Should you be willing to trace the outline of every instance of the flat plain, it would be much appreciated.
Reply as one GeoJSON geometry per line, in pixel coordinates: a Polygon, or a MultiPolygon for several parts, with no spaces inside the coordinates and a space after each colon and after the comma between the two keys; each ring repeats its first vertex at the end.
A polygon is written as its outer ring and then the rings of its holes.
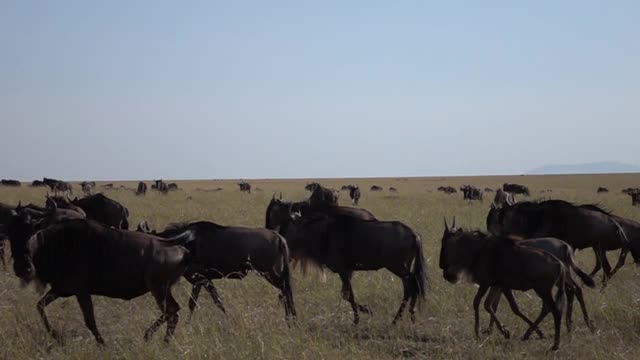
{"type": "MultiPolygon", "coordinates": [[[[469,283],[449,284],[442,277],[438,263],[444,216],[467,229],[486,230],[485,221],[493,193],[485,193],[484,202],[466,202],[460,193],[448,195],[436,191],[437,186],[469,184],[496,189],[506,182],[525,184],[532,190],[529,200],[562,199],[579,203],[598,203],[620,216],[640,221],[640,207],[632,208],[629,196],[620,192],[623,188],[640,186],[640,174],[599,175],[325,179],[318,180],[325,186],[338,189],[345,184],[358,184],[362,192],[360,206],[370,210],[380,219],[402,221],[420,233],[427,262],[430,288],[414,325],[406,317],[394,327],[390,324],[401,299],[401,282],[386,270],[355,273],[354,289],[357,300],[372,307],[373,316],[362,315],[360,324],[353,327],[350,306],[340,297],[340,279],[328,271],[325,281],[318,273],[294,270],[294,294],[298,317],[297,323],[289,328],[284,319],[284,310],[277,298],[277,290],[253,273],[242,281],[224,280],[215,281],[228,313],[225,317],[203,292],[194,315],[190,316],[187,307],[190,285],[182,279],[173,290],[182,308],[175,338],[170,344],[163,343],[161,331],[147,344],[142,339],[143,332],[160,314],[151,296],[147,294],[130,302],[94,296],[97,323],[108,345],[101,349],[84,325],[80,310],[74,298],[60,299],[46,308],[51,323],[64,337],[64,345],[54,342],[45,331],[36,310],[39,295],[32,286],[23,288],[11,270],[0,271],[0,359],[85,359],[89,358],[148,359],[202,358],[221,359],[388,359],[419,358],[440,359],[533,358],[552,357],[589,359],[640,359],[640,276],[630,256],[621,271],[615,275],[604,292],[599,289],[600,274],[596,275],[598,289],[585,289],[587,306],[598,329],[596,335],[589,332],[578,312],[574,312],[574,331],[568,335],[563,325],[560,351],[550,354],[552,323],[550,315],[541,326],[547,337],[523,342],[519,340],[526,328],[524,323],[511,314],[505,303],[497,313],[512,333],[512,339],[506,340],[497,331],[476,341],[473,335],[472,299],[477,287],[469,283]],[[610,193],[595,194],[598,186],[609,187],[610,193]],[[373,184],[384,187],[383,192],[369,192],[373,184]],[[398,189],[398,194],[387,191],[392,186],[398,189]]],[[[144,196],[134,196],[135,181],[114,182],[116,190],[100,190],[129,208],[131,227],[145,219],[157,230],[172,222],[206,220],[221,224],[254,227],[264,227],[266,206],[273,194],[282,192],[284,198],[297,201],[309,197],[303,186],[312,179],[293,180],[249,180],[253,188],[252,194],[240,193],[234,180],[176,181],[182,190],[163,195],[151,190],[144,196]]],[[[32,188],[23,184],[20,188],[0,187],[0,202],[43,204],[46,192],[44,188],[32,188]]],[[[537,315],[540,305],[536,295],[517,292],[516,297],[522,310],[530,317],[537,315]]],[[[577,252],[578,264],[589,273],[594,265],[594,253],[589,249],[577,252]]],[[[340,205],[350,205],[348,194],[341,191],[340,205]]],[[[609,252],[609,261],[615,263],[619,252],[609,252]]],[[[482,326],[488,325],[488,314],[481,313],[482,326]]],[[[81,192],[79,186],[74,184],[75,193],[81,192]]],[[[517,195],[519,202],[528,199],[517,195]]]]}

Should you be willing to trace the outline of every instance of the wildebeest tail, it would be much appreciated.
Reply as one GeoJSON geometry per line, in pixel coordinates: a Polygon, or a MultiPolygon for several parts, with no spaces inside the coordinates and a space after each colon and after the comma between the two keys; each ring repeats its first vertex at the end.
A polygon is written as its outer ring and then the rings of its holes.
{"type": "Polygon", "coordinates": [[[565,297],[565,293],[568,271],[563,265],[562,270],[558,279],[556,283],[558,290],[556,294],[555,303],[556,308],[561,312],[564,307],[565,297]]]}
{"type": "Polygon", "coordinates": [[[290,267],[290,255],[288,247],[285,238],[279,234],[278,235],[280,238],[279,246],[280,252],[282,255],[282,270],[281,274],[283,281],[283,287],[282,291],[284,296],[286,311],[291,318],[295,320],[297,316],[295,306],[293,295],[292,283],[290,267]]]}
{"type": "Polygon", "coordinates": [[[595,287],[595,283],[593,279],[581,269],[579,268],[575,262],[575,260],[572,252],[570,250],[568,261],[571,269],[582,281],[586,286],[590,288],[594,288],[595,287]]]}
{"type": "Polygon", "coordinates": [[[415,290],[414,290],[421,299],[424,299],[426,294],[426,288],[428,284],[428,281],[426,269],[426,263],[424,257],[422,246],[422,242],[421,237],[417,234],[415,234],[415,252],[414,265],[412,273],[414,280],[415,290]]]}
{"type": "Polygon", "coordinates": [[[182,233],[174,237],[166,239],[167,240],[163,241],[169,245],[180,245],[184,246],[190,242],[194,241],[196,238],[196,234],[194,230],[187,230],[182,233]]]}

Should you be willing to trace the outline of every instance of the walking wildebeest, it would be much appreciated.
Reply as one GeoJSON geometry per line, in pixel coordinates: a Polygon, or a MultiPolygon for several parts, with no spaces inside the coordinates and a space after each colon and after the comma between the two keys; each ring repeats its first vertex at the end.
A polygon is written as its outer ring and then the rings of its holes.
{"type": "Polygon", "coordinates": [[[349,216],[321,214],[317,213],[311,216],[301,217],[288,211],[271,210],[279,215],[275,220],[275,229],[287,239],[292,259],[300,261],[304,265],[308,263],[327,268],[340,276],[342,283],[342,298],[350,302],[354,316],[354,324],[359,323],[359,312],[372,313],[367,306],[356,302],[351,283],[351,279],[354,271],[378,270],[384,267],[402,279],[404,291],[402,302],[394,319],[394,323],[400,319],[408,301],[411,320],[415,322],[415,307],[417,300],[424,298],[426,289],[426,264],[419,235],[406,225],[396,221],[363,220],[349,216]]]}
{"type": "MultiPolygon", "coordinates": [[[[286,240],[275,231],[266,229],[222,226],[211,222],[202,221],[192,223],[172,224],[162,232],[155,234],[160,237],[169,237],[189,230],[194,234],[194,241],[187,246],[193,260],[183,275],[193,285],[189,306],[190,312],[194,311],[201,288],[204,287],[210,294],[215,304],[225,313],[225,309],[211,280],[224,278],[237,279],[242,279],[252,270],[257,272],[281,292],[280,298],[284,303],[286,319],[296,318],[289,265],[289,251],[286,240]]],[[[138,224],[138,231],[151,232],[147,222],[138,224]]]]}
{"type": "Polygon", "coordinates": [[[465,185],[461,187],[460,188],[460,189],[463,193],[463,199],[468,200],[476,200],[483,201],[483,191],[478,188],[474,186],[470,185],[465,185]]]}
{"type": "Polygon", "coordinates": [[[526,196],[530,196],[529,188],[523,185],[516,184],[504,183],[503,186],[503,191],[508,192],[514,194],[522,194],[526,196]]]}
{"type": "MultiPolygon", "coordinates": [[[[611,272],[610,276],[616,273],[624,264],[627,256],[631,247],[637,248],[640,247],[640,223],[633,220],[624,218],[611,214],[611,216],[622,228],[629,243],[629,247],[622,246],[620,254],[616,265],[611,272]]],[[[593,276],[602,268],[602,264],[600,258],[596,256],[596,263],[594,268],[590,275],[593,276]]],[[[616,249],[607,248],[607,251],[616,250],[616,249]]],[[[590,207],[590,205],[585,205],[586,209],[590,207]]]]}
{"type": "Polygon", "coordinates": [[[241,192],[246,192],[250,194],[251,192],[251,185],[248,183],[244,181],[242,181],[238,183],[239,187],[241,192]]]}
{"type": "Polygon", "coordinates": [[[607,193],[609,192],[608,188],[604,187],[598,187],[597,189],[597,193],[607,193]]]}
{"type": "Polygon", "coordinates": [[[135,194],[139,196],[140,195],[145,195],[147,191],[147,184],[141,181],[138,184],[135,194]]]}
{"type": "Polygon", "coordinates": [[[188,232],[167,240],[146,234],[112,229],[91,220],[71,220],[56,224],[36,233],[27,214],[15,214],[9,228],[10,242],[14,264],[14,273],[26,284],[34,281],[41,289],[50,284],[50,289],[36,305],[47,331],[58,340],[62,338],[50,327],[45,311],[46,306],[58,298],[75,296],[81,308],[86,325],[100,345],[105,343],[97,328],[91,296],[95,295],[130,300],[151,291],[163,315],[149,327],[144,336],[147,341],[163,323],[167,322],[165,341],[169,340],[177,326],[179,306],[171,294],[171,289],[187,267],[189,251],[183,246],[193,239],[193,234],[188,232]]]}
{"type": "Polygon", "coordinates": [[[167,191],[177,191],[179,188],[177,184],[178,183],[168,183],[167,186],[167,191]]]}
{"type": "MultiPolygon", "coordinates": [[[[516,241],[508,238],[488,236],[480,232],[456,232],[451,234],[446,230],[442,240],[439,265],[445,279],[451,283],[458,283],[462,274],[467,274],[472,282],[480,286],[473,301],[474,315],[474,334],[479,340],[479,306],[488,289],[494,287],[501,289],[526,291],[533,289],[543,302],[542,312],[525,333],[523,340],[527,340],[550,310],[553,316],[555,332],[552,350],[558,350],[560,341],[560,330],[566,281],[570,275],[569,271],[559,259],[547,252],[539,249],[517,245],[516,241]],[[559,288],[554,301],[553,294],[554,286],[559,288]]],[[[490,305],[487,310],[495,322],[501,325],[490,305]]]]}
{"type": "Polygon", "coordinates": [[[381,186],[373,185],[372,185],[370,189],[370,191],[374,192],[383,191],[383,188],[381,186]]]}
{"type": "Polygon", "coordinates": [[[32,187],[43,187],[47,186],[43,181],[39,180],[33,180],[33,182],[31,184],[32,187]]]}
{"type": "Polygon", "coordinates": [[[352,201],[353,205],[357,206],[360,198],[361,197],[361,193],[358,185],[348,185],[347,190],[349,190],[349,195],[352,201]]]}
{"type": "Polygon", "coordinates": [[[457,191],[454,187],[450,186],[439,186],[437,189],[437,191],[440,191],[445,193],[446,194],[452,194],[457,192],[457,191]]]}
{"type": "Polygon", "coordinates": [[[88,219],[95,220],[105,225],[115,227],[113,228],[127,230],[129,227],[128,218],[129,214],[128,209],[116,201],[107,197],[102,192],[79,199],[77,197],[73,200],[57,197],[52,198],[56,203],[59,208],[68,208],[72,206],[76,206],[80,208],[85,212],[88,219]]]}
{"type": "Polygon", "coordinates": [[[609,213],[594,205],[580,206],[561,200],[548,200],[539,202],[523,202],[508,206],[496,207],[493,203],[486,220],[487,228],[491,233],[497,236],[513,237],[525,239],[529,238],[552,237],[565,241],[575,249],[579,250],[591,247],[597,257],[601,259],[604,272],[602,282],[604,288],[611,275],[611,267],[606,257],[606,251],[629,247],[636,262],[640,262],[640,246],[630,244],[622,227],[609,213]]]}
{"type": "Polygon", "coordinates": [[[64,181],[48,178],[44,177],[46,178],[43,178],[43,182],[56,194],[59,192],[66,192],[73,193],[71,184],[64,181]]]}
{"type": "Polygon", "coordinates": [[[1,179],[3,180],[0,180],[1,185],[6,186],[19,187],[21,186],[21,182],[16,180],[5,179],[1,179]]]}

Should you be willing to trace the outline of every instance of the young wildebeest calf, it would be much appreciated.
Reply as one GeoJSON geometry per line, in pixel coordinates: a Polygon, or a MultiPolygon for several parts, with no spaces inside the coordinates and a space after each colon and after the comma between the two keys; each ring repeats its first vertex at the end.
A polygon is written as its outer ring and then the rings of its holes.
{"type": "Polygon", "coordinates": [[[15,273],[25,284],[34,281],[43,288],[48,284],[51,288],[38,303],[37,308],[47,331],[59,341],[59,335],[50,327],[44,308],[58,298],[75,296],[83,313],[85,323],[99,344],[105,343],[96,326],[91,294],[129,300],[151,292],[163,314],[146,332],[144,337],[147,341],[163,323],[167,321],[166,342],[172,336],[178,321],[179,306],[171,294],[171,288],[186,268],[189,252],[182,245],[193,239],[193,233],[187,232],[171,239],[162,239],[151,235],[108,228],[92,220],[69,220],[49,227],[34,234],[34,228],[27,214],[15,214],[9,227],[9,234],[15,273]]]}
{"type": "MultiPolygon", "coordinates": [[[[443,237],[439,263],[445,279],[452,283],[457,283],[463,273],[468,274],[473,282],[480,286],[473,302],[474,312],[474,329],[476,338],[479,338],[479,306],[488,289],[492,287],[504,289],[525,291],[533,289],[543,302],[543,307],[539,316],[529,328],[522,339],[527,340],[538,325],[550,311],[554,318],[555,333],[552,350],[558,350],[560,339],[560,329],[566,280],[569,276],[568,270],[561,261],[554,256],[542,250],[518,245],[516,241],[506,238],[491,237],[479,232],[458,232],[450,234],[446,231],[443,237]],[[554,302],[553,296],[553,287],[559,288],[554,302]]],[[[487,307],[492,319],[499,324],[492,307],[487,307]]]]}
{"type": "MultiPolygon", "coordinates": [[[[220,225],[211,222],[202,221],[198,222],[172,225],[156,236],[164,237],[173,236],[189,230],[194,233],[194,240],[187,246],[194,260],[183,275],[193,286],[189,306],[191,313],[195,309],[200,291],[203,286],[210,294],[215,304],[225,313],[225,309],[211,279],[227,278],[232,279],[242,279],[252,270],[257,272],[275,287],[281,291],[280,298],[284,303],[286,319],[296,319],[296,314],[292,290],[291,277],[289,269],[289,251],[286,240],[275,231],[257,228],[229,227],[220,225]]],[[[137,228],[141,231],[149,230],[148,224],[142,222],[137,228]]]]}

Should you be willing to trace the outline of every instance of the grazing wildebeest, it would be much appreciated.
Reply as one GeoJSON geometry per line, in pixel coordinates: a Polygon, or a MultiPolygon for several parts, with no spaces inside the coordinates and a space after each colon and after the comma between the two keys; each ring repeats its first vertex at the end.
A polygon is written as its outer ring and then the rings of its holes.
{"type": "Polygon", "coordinates": [[[34,180],[31,184],[32,187],[43,187],[47,186],[43,181],[39,180],[34,180]]]}
{"type": "Polygon", "coordinates": [[[389,192],[394,193],[398,193],[398,192],[397,188],[393,187],[389,187],[389,192]]]}
{"type": "Polygon", "coordinates": [[[179,188],[177,184],[178,183],[168,183],[167,186],[167,191],[177,191],[179,188]]]}
{"type": "Polygon", "coordinates": [[[152,189],[154,189],[164,194],[168,193],[169,189],[167,184],[162,180],[161,179],[159,180],[154,180],[154,184],[152,185],[152,189]]]}
{"type": "Polygon", "coordinates": [[[503,186],[503,191],[508,192],[514,194],[522,194],[526,196],[530,196],[529,188],[523,185],[517,184],[504,183],[503,186]]]}
{"type": "Polygon", "coordinates": [[[598,187],[597,189],[597,193],[607,193],[609,192],[608,188],[604,187],[598,187]]]}
{"type": "Polygon", "coordinates": [[[562,200],[548,200],[539,202],[523,202],[508,206],[496,207],[493,203],[486,220],[487,228],[493,235],[526,239],[530,238],[551,237],[561,239],[577,250],[591,247],[602,263],[604,274],[602,281],[604,288],[611,275],[611,267],[606,257],[606,251],[629,247],[636,262],[640,262],[640,247],[631,246],[621,225],[607,212],[595,205],[588,205],[578,206],[562,200]]]}
{"type": "Polygon", "coordinates": [[[54,200],[59,208],[68,208],[71,206],[76,206],[82,209],[86,214],[87,218],[97,221],[105,225],[120,229],[127,230],[129,227],[128,219],[129,213],[128,209],[116,201],[107,197],[103,193],[98,193],[84,198],[71,200],[59,197],[53,197],[52,200],[54,200]]]}
{"type": "Polygon", "coordinates": [[[374,192],[383,191],[383,188],[380,186],[376,185],[372,185],[370,188],[370,191],[374,192]]]}
{"type": "Polygon", "coordinates": [[[187,267],[189,254],[184,245],[193,239],[193,234],[189,231],[170,239],[163,239],[147,234],[112,229],[91,220],[70,220],[56,224],[36,233],[28,215],[15,215],[9,227],[10,242],[14,263],[14,272],[25,284],[34,281],[42,288],[50,284],[50,289],[36,305],[47,331],[56,339],[61,339],[49,324],[45,311],[46,306],[58,298],[75,296],[81,308],[86,325],[100,345],[105,343],[97,328],[91,296],[95,295],[130,300],[151,291],[163,315],[149,327],[144,336],[147,341],[163,323],[167,321],[166,342],[172,336],[178,321],[179,306],[171,294],[172,285],[177,281],[187,267]]]}
{"type": "Polygon", "coordinates": [[[84,180],[81,184],[81,188],[83,192],[86,195],[90,195],[94,187],[95,189],[96,184],[95,181],[89,181],[91,182],[85,181],[84,180]]]}
{"type": "Polygon", "coordinates": [[[279,212],[281,216],[275,220],[275,228],[287,239],[292,259],[300,261],[303,265],[308,263],[327,268],[340,276],[342,283],[342,297],[350,303],[354,314],[354,324],[359,323],[359,312],[371,313],[368,307],[356,302],[351,283],[351,279],[354,271],[361,271],[387,269],[402,279],[404,291],[402,302],[394,319],[394,323],[399,320],[408,302],[411,320],[415,322],[415,309],[416,301],[424,297],[426,289],[426,264],[419,235],[406,225],[396,221],[363,220],[349,216],[317,214],[310,216],[301,217],[290,212],[279,212]]]}
{"type": "MultiPolygon", "coordinates": [[[[184,276],[193,286],[189,306],[190,312],[194,311],[201,288],[204,287],[210,294],[215,304],[225,313],[225,309],[211,280],[224,278],[237,279],[242,279],[251,271],[257,272],[281,292],[280,298],[284,303],[286,319],[296,319],[289,264],[289,251],[286,240],[275,231],[266,229],[222,226],[211,222],[201,221],[192,223],[172,224],[162,232],[155,234],[160,237],[168,237],[190,230],[194,235],[194,241],[186,246],[194,260],[185,271],[184,276]]],[[[138,225],[138,231],[152,232],[146,221],[138,225]]]]}
{"type": "Polygon", "coordinates": [[[452,194],[457,192],[457,191],[454,187],[450,186],[439,186],[437,189],[437,190],[445,193],[446,194],[452,194]]]}
{"type": "Polygon", "coordinates": [[[242,181],[238,183],[239,187],[241,192],[246,192],[250,194],[251,192],[251,186],[248,182],[242,181]]]}
{"type": "MultiPolygon", "coordinates": [[[[471,281],[480,286],[473,301],[474,315],[474,332],[477,339],[479,338],[479,306],[488,289],[493,287],[503,290],[516,290],[525,291],[533,289],[543,302],[542,311],[524,335],[523,340],[527,340],[549,311],[553,314],[555,331],[552,350],[558,350],[560,341],[560,329],[566,283],[570,275],[569,271],[559,259],[547,252],[539,249],[518,245],[516,241],[508,238],[488,236],[480,232],[458,232],[450,233],[446,230],[442,240],[439,265],[445,279],[451,283],[458,283],[462,274],[467,274],[471,281]],[[553,294],[554,286],[559,288],[554,301],[553,294]]],[[[493,320],[501,326],[492,307],[488,305],[487,309],[493,320]]]]}
{"type": "Polygon", "coordinates": [[[463,199],[468,200],[476,200],[483,201],[483,191],[478,188],[474,186],[470,185],[465,185],[461,187],[460,188],[460,189],[463,193],[463,199]]]}
{"type": "Polygon", "coordinates": [[[147,184],[144,182],[140,181],[138,184],[137,189],[135,193],[137,195],[145,195],[147,191],[147,184]]]}
{"type": "Polygon", "coordinates": [[[19,187],[21,186],[21,182],[16,180],[5,179],[1,179],[3,180],[0,180],[1,185],[6,186],[19,187]]]}

